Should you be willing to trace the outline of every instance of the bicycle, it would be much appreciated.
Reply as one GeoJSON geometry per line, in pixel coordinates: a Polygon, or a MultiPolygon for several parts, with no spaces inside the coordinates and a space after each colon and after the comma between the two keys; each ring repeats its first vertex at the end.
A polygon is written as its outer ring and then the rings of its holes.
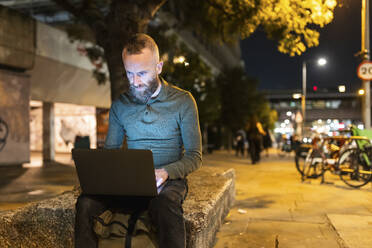
{"type": "Polygon", "coordinates": [[[302,144],[296,149],[295,154],[295,163],[297,171],[300,173],[302,182],[309,178],[318,178],[321,174],[321,166],[322,158],[319,147],[319,142],[321,142],[320,138],[315,138],[312,142],[312,144],[302,144]]]}
{"type": "Polygon", "coordinates": [[[0,117],[0,153],[4,147],[5,147],[7,138],[8,136],[9,131],[7,123],[0,117]]]}
{"type": "Polygon", "coordinates": [[[315,179],[321,176],[321,184],[325,183],[325,172],[330,171],[334,174],[339,175],[339,169],[337,165],[337,161],[339,160],[340,156],[344,151],[350,147],[352,139],[346,136],[331,136],[322,138],[318,137],[314,139],[312,144],[308,146],[308,151],[302,160],[300,153],[296,153],[296,169],[300,172],[302,181],[305,181],[305,179],[315,179]]]}
{"type": "Polygon", "coordinates": [[[340,172],[339,175],[341,180],[348,185],[352,187],[357,188],[361,187],[365,185],[372,180],[372,164],[371,160],[372,156],[372,145],[370,139],[372,136],[372,130],[362,130],[355,127],[356,126],[351,126],[350,130],[354,136],[349,138],[354,140],[356,144],[356,147],[345,150],[340,156],[338,161],[337,166],[340,172]]]}

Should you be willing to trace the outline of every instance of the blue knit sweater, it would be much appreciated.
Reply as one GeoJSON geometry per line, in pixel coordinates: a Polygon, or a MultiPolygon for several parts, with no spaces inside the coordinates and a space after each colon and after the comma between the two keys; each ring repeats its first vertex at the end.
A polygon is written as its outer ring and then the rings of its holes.
{"type": "Polygon", "coordinates": [[[127,138],[128,149],[147,149],[152,151],[155,168],[164,168],[168,173],[170,179],[184,178],[188,174],[200,167],[202,163],[201,138],[197,107],[194,99],[190,93],[174,86],[173,86],[162,80],[162,85],[161,90],[157,97],[150,99],[147,104],[140,104],[132,102],[126,94],[122,94],[119,99],[113,102],[110,110],[109,121],[109,128],[105,143],[105,148],[110,149],[120,148],[122,146],[124,134],[127,138]]]}

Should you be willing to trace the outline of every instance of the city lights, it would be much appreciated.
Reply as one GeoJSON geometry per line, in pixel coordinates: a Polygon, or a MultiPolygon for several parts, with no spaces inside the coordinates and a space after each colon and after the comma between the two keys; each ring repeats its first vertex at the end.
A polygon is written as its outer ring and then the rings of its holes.
{"type": "Polygon", "coordinates": [[[338,89],[340,93],[344,93],[346,90],[346,89],[345,85],[340,85],[339,84],[338,89]]]}
{"type": "Polygon", "coordinates": [[[302,95],[299,93],[295,93],[291,96],[295,99],[300,99],[302,95]]]}
{"type": "MultiPolygon", "coordinates": [[[[303,118],[303,126],[305,122],[306,124],[306,97],[307,81],[306,77],[307,73],[307,66],[306,61],[303,61],[302,66],[302,93],[301,110],[303,118]]],[[[320,58],[319,60],[318,58],[317,64],[320,66],[324,66],[327,62],[328,61],[324,58],[320,58]]],[[[317,91],[319,87],[315,86],[313,87],[313,91],[317,91]]],[[[303,130],[302,131],[303,133],[303,130]]]]}

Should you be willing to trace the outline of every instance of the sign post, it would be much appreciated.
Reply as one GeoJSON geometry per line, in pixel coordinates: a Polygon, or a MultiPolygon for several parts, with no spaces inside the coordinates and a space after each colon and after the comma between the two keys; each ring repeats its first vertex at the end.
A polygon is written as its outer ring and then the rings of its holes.
{"type": "Polygon", "coordinates": [[[368,81],[372,80],[372,62],[370,61],[364,61],[358,66],[357,73],[358,76],[361,80],[368,81]]]}
{"type": "Polygon", "coordinates": [[[369,67],[370,69],[369,62],[370,56],[369,52],[370,48],[369,15],[369,0],[362,0],[361,19],[361,51],[362,59],[366,62],[361,64],[361,65],[358,69],[358,77],[359,75],[359,68],[361,71],[361,75],[363,76],[367,75],[366,80],[362,78],[363,82],[363,86],[365,91],[365,94],[363,98],[363,106],[362,111],[364,124],[366,129],[369,129],[371,126],[371,114],[370,91],[370,80],[369,76],[370,74],[369,67]],[[362,75],[364,71],[365,75],[362,75]]]}

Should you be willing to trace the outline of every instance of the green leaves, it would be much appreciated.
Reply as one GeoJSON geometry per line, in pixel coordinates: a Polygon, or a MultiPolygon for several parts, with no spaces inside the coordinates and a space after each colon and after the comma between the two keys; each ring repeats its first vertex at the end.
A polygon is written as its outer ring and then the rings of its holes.
{"type": "Polygon", "coordinates": [[[255,116],[262,122],[264,126],[271,126],[271,121],[275,119],[275,115],[270,108],[268,103],[263,94],[259,93],[257,90],[258,81],[252,78],[246,77],[245,73],[242,68],[232,68],[226,70],[217,77],[216,82],[220,91],[221,105],[221,114],[220,119],[222,124],[230,128],[230,130],[237,130],[245,127],[248,122],[255,116]]]}
{"type": "Polygon", "coordinates": [[[181,88],[191,92],[197,103],[199,111],[200,121],[202,123],[211,123],[217,120],[220,115],[220,104],[219,91],[215,82],[209,66],[204,63],[196,52],[191,51],[184,43],[177,38],[177,36],[168,32],[169,28],[165,25],[161,25],[159,26],[149,26],[148,33],[156,40],[159,47],[161,59],[164,63],[162,75],[166,80],[181,88]]]}
{"type": "Polygon", "coordinates": [[[278,50],[291,56],[300,55],[309,47],[317,46],[319,42],[319,33],[315,28],[323,27],[333,20],[333,11],[337,4],[337,0],[206,0],[202,2],[189,0],[191,1],[177,1],[177,6],[183,11],[185,16],[191,17],[184,20],[185,26],[191,27],[201,35],[207,38],[221,40],[226,42],[233,41],[238,35],[242,39],[249,37],[257,28],[262,27],[269,39],[273,39],[278,41],[278,50]]]}

